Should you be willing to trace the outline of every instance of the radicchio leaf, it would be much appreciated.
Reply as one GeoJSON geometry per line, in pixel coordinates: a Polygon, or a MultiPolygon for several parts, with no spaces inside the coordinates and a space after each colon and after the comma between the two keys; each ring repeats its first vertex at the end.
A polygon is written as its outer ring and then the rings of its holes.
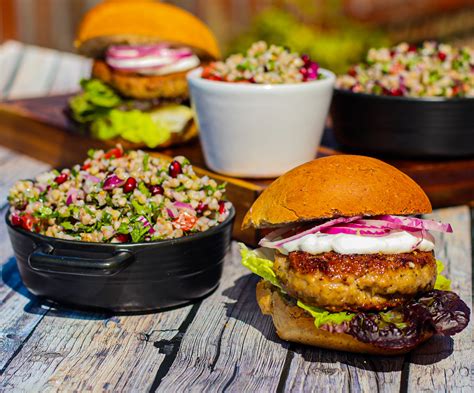
{"type": "Polygon", "coordinates": [[[351,335],[360,341],[373,344],[381,348],[392,349],[410,349],[422,341],[425,333],[430,332],[448,336],[453,335],[463,330],[469,322],[470,316],[470,311],[468,307],[454,292],[434,290],[423,294],[405,305],[387,312],[373,313],[359,313],[350,321],[347,333],[351,335]]]}
{"type": "Polygon", "coordinates": [[[447,335],[447,336],[456,334],[463,330],[468,325],[470,318],[470,311],[468,307],[455,292],[434,290],[424,294],[417,300],[430,312],[432,319],[432,323],[437,334],[447,335]]]}

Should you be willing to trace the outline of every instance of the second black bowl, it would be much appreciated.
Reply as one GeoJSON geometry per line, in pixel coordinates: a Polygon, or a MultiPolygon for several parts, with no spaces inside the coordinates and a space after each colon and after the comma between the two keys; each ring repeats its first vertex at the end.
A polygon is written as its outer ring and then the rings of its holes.
{"type": "Polygon", "coordinates": [[[339,144],[344,148],[355,152],[388,155],[395,157],[425,158],[442,157],[459,157],[474,156],[474,98],[447,99],[439,98],[420,98],[380,96],[335,89],[331,109],[334,134],[339,144]]]}

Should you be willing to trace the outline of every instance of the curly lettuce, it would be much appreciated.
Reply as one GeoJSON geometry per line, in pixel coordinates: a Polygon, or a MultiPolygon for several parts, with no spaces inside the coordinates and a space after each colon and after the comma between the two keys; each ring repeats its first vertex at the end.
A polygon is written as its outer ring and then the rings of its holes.
{"type": "Polygon", "coordinates": [[[450,291],[451,287],[451,280],[450,280],[441,274],[445,268],[443,264],[440,260],[436,260],[437,268],[437,275],[434,288],[435,290],[450,291]]]}
{"type": "Polygon", "coordinates": [[[115,93],[113,89],[99,80],[95,79],[83,79],[81,82],[82,92],[70,99],[69,104],[73,119],[80,123],[88,123],[108,115],[111,109],[115,108],[123,102],[120,96],[115,93]]]}
{"type": "Polygon", "coordinates": [[[158,127],[149,114],[136,110],[128,111],[128,112],[112,109],[108,115],[94,121],[91,126],[91,130],[92,136],[98,139],[105,140],[120,137],[133,143],[139,143],[144,142],[148,147],[153,148],[166,141],[170,135],[170,131],[165,127],[158,127]]]}
{"type": "Polygon", "coordinates": [[[244,266],[257,275],[268,281],[273,285],[281,289],[281,286],[275,273],[273,269],[274,262],[272,260],[268,259],[268,255],[265,255],[265,249],[250,250],[243,244],[239,242],[241,257],[242,257],[241,261],[243,266],[244,266]]]}

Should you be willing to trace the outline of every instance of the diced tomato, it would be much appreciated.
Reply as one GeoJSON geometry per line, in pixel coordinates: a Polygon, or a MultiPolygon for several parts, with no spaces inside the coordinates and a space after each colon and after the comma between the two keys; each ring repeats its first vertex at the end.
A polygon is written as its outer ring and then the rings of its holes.
{"type": "Polygon", "coordinates": [[[31,231],[35,222],[35,218],[30,214],[27,213],[22,216],[21,217],[21,227],[26,230],[31,231]]]}
{"type": "Polygon", "coordinates": [[[108,152],[104,154],[104,158],[109,159],[113,157],[118,158],[122,157],[123,153],[123,151],[119,148],[114,148],[108,151],[108,152]]]}
{"type": "Polygon", "coordinates": [[[88,163],[84,164],[81,168],[82,170],[86,170],[90,168],[91,167],[91,163],[88,163]]]}
{"type": "Polygon", "coordinates": [[[198,218],[186,210],[182,210],[184,211],[181,211],[178,217],[174,220],[173,224],[176,229],[181,229],[184,231],[188,231],[192,229],[196,223],[198,218]]]}

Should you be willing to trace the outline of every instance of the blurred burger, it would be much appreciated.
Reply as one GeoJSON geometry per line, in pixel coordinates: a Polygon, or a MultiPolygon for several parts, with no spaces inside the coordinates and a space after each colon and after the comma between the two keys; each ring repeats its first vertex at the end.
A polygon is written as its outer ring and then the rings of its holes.
{"type": "Polygon", "coordinates": [[[442,263],[436,260],[434,254],[435,241],[430,231],[452,232],[451,225],[414,217],[431,211],[431,205],[426,195],[414,181],[394,167],[375,159],[361,156],[339,155],[315,160],[298,167],[282,176],[269,186],[255,202],[244,219],[243,227],[268,228],[277,227],[261,240],[259,249],[252,251],[242,245],[242,264],[264,279],[257,285],[257,300],[263,313],[272,316],[278,334],[282,339],[327,348],[355,352],[390,355],[408,352],[435,334],[453,335],[466,328],[470,317],[470,310],[457,294],[450,291],[450,281],[441,275],[442,263]]]}
{"type": "Polygon", "coordinates": [[[78,53],[94,58],[91,79],[81,81],[82,92],[69,101],[69,113],[75,121],[86,126],[95,138],[106,140],[121,140],[134,147],[146,146],[150,148],[164,147],[174,143],[186,141],[198,134],[192,118],[192,111],[189,105],[189,95],[185,76],[187,72],[220,56],[216,39],[209,29],[198,19],[186,11],[171,5],[148,0],[109,0],[101,3],[88,12],[80,25],[75,43],[78,53]]]}

